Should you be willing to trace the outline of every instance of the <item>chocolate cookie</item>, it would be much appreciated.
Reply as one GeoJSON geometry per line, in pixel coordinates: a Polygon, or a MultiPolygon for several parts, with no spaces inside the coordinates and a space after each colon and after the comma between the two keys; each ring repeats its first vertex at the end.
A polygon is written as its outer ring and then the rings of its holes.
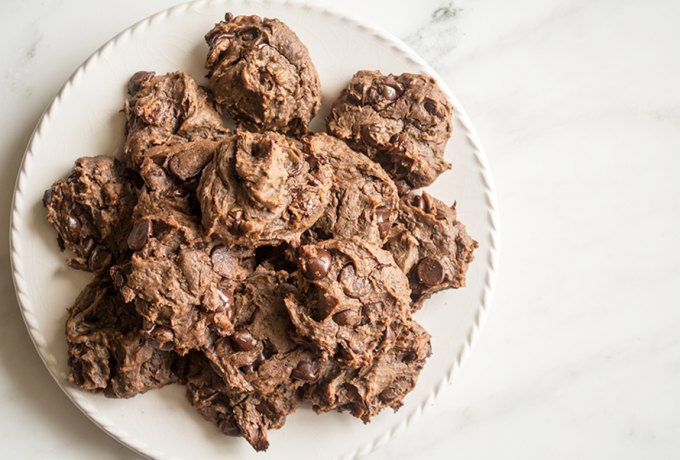
{"type": "Polygon", "coordinates": [[[346,240],[329,240],[316,244],[301,247],[299,256],[300,276],[300,295],[287,295],[285,303],[298,336],[318,349],[324,359],[335,359],[348,366],[366,365],[388,350],[391,345],[390,338],[397,327],[410,319],[410,292],[408,281],[389,253],[358,238],[346,240]]]}
{"type": "Polygon", "coordinates": [[[406,73],[396,76],[390,74],[386,76],[377,71],[362,70],[356,73],[335,103],[327,120],[327,128],[330,133],[348,142],[351,147],[366,154],[382,165],[394,180],[402,193],[412,188],[419,188],[430,184],[443,172],[452,166],[443,159],[446,144],[451,134],[451,106],[433,78],[423,75],[406,73]]]}
{"type": "Polygon", "coordinates": [[[44,194],[43,203],[47,210],[47,219],[57,233],[60,248],[70,250],[74,256],[66,261],[70,266],[87,271],[100,272],[107,270],[110,265],[123,256],[126,250],[125,239],[126,229],[130,229],[130,216],[135,202],[135,198],[128,175],[119,161],[106,155],[96,157],[83,157],[76,160],[74,169],[67,178],[57,181],[44,194]]]}
{"type": "Polygon", "coordinates": [[[209,47],[206,67],[216,102],[242,126],[253,131],[278,131],[283,133],[298,134],[306,132],[311,120],[320,108],[321,90],[317,72],[309,56],[307,48],[302,44],[295,33],[279,20],[249,16],[234,16],[227,13],[224,21],[217,24],[205,37],[209,47]]]}
{"type": "Polygon", "coordinates": [[[376,358],[371,365],[358,368],[348,368],[340,366],[335,362],[329,361],[322,367],[320,381],[305,388],[304,398],[312,403],[314,410],[318,412],[327,412],[333,410],[348,411],[366,423],[383,408],[390,407],[396,411],[402,404],[403,399],[415,386],[420,372],[431,353],[430,335],[414,320],[403,325],[394,339],[394,345],[384,354],[376,358]]]}
{"type": "Polygon", "coordinates": [[[238,132],[222,143],[214,159],[204,170],[198,189],[198,195],[201,205],[203,226],[209,236],[214,235],[228,245],[240,244],[254,246],[298,240],[301,233],[312,226],[325,210],[329,199],[330,177],[330,168],[303,151],[303,145],[294,139],[273,132],[261,133],[238,132]]]}
{"type": "Polygon", "coordinates": [[[144,321],[144,334],[153,334],[163,338],[164,347],[174,350],[183,355],[192,349],[200,348],[217,337],[233,333],[233,290],[237,283],[251,272],[254,264],[253,251],[236,248],[228,249],[222,245],[204,240],[200,226],[194,217],[181,209],[182,199],[178,198],[173,202],[159,198],[144,190],[135,209],[135,220],[128,238],[128,245],[134,252],[129,262],[113,269],[112,274],[125,300],[129,302],[134,301],[136,309],[144,321]]]}
{"type": "Polygon", "coordinates": [[[158,76],[153,72],[137,72],[130,80],[128,89],[130,96],[125,102],[126,130],[127,135],[124,147],[124,154],[128,167],[138,170],[145,158],[162,157],[168,156],[163,151],[165,146],[172,146],[190,141],[218,141],[227,133],[207,89],[198,86],[193,78],[181,71],[158,76]]]}
{"type": "Polygon", "coordinates": [[[284,297],[296,291],[291,274],[283,271],[276,272],[261,268],[254,272],[234,294],[236,300],[234,321],[236,330],[230,337],[219,339],[205,349],[205,355],[211,363],[213,369],[223,380],[221,392],[229,398],[233,416],[233,421],[239,432],[258,450],[266,450],[268,443],[266,434],[268,429],[282,426],[287,415],[296,409],[300,400],[297,389],[318,379],[319,362],[312,353],[291,340],[292,326],[283,302],[284,297]]]}
{"type": "Polygon", "coordinates": [[[108,276],[99,276],[82,291],[69,311],[69,317],[66,324],[66,336],[68,344],[69,381],[81,388],[90,391],[103,391],[108,397],[127,398],[154,388],[158,388],[177,380],[173,367],[176,357],[173,353],[161,350],[161,345],[150,338],[140,338],[142,322],[135,312],[132,305],[126,304],[113,287],[108,276]]]}
{"type": "Polygon", "coordinates": [[[333,173],[329,203],[324,213],[314,226],[317,231],[316,238],[343,238],[360,237],[371,243],[381,245],[392,223],[396,218],[398,211],[398,197],[396,188],[393,182],[381,167],[361,154],[352,150],[342,141],[323,133],[303,138],[307,150],[322,161],[327,162],[331,166],[333,173]]]}
{"type": "Polygon", "coordinates": [[[473,253],[478,244],[468,234],[465,226],[457,220],[455,204],[450,207],[441,201],[423,192],[423,195],[410,194],[402,197],[398,222],[393,228],[385,246],[393,255],[396,262],[407,275],[409,279],[414,310],[420,308],[425,300],[434,293],[444,289],[464,287],[467,268],[474,257],[473,253]]]}

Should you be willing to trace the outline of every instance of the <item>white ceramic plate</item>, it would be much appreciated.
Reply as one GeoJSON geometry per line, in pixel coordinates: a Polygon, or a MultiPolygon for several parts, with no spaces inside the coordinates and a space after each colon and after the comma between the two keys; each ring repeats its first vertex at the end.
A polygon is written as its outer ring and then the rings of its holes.
{"type": "Polygon", "coordinates": [[[289,25],[307,46],[320,74],[324,96],[323,108],[312,127],[319,131],[330,105],[354,72],[360,69],[378,69],[385,73],[422,72],[437,76],[430,66],[397,39],[367,24],[325,10],[293,4],[225,0],[179,5],[141,22],[112,39],[77,70],[47,110],[34,132],[17,180],[12,217],[11,244],[14,281],[23,316],[36,347],[57,383],[83,412],[110,435],[140,453],[157,459],[217,459],[352,458],[371,452],[420,416],[457,372],[472,345],[490,303],[497,258],[495,195],[490,173],[479,141],[462,107],[440,78],[440,84],[455,107],[454,135],[447,148],[447,158],[455,165],[428,190],[448,202],[458,201],[459,216],[480,245],[468,274],[468,287],[435,295],[415,317],[432,333],[433,354],[422,373],[417,386],[396,414],[387,409],[366,426],[347,414],[330,413],[317,416],[306,406],[291,416],[283,429],[270,431],[271,446],[266,455],[256,454],[244,440],[222,436],[214,426],[203,420],[185,399],[183,387],[174,385],[127,400],[115,400],[80,391],[67,382],[66,344],[64,334],[65,311],[92,276],[65,267],[63,254],[58,251],[55,236],[45,221],[41,198],[44,190],[55,180],[67,174],[77,156],[116,153],[123,139],[123,117],[120,113],[128,77],[137,70],[172,71],[180,69],[200,79],[204,74],[203,63],[207,48],[202,37],[227,11],[279,18],[289,25]]]}

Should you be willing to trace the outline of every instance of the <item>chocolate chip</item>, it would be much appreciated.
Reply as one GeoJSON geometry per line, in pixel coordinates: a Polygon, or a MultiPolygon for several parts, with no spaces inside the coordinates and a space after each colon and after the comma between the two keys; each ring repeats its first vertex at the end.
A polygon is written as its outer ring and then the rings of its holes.
{"type": "Polygon", "coordinates": [[[380,127],[376,125],[372,124],[361,125],[360,131],[362,140],[369,145],[373,147],[379,147],[381,144],[379,140],[378,136],[380,132],[380,127]]]}
{"type": "Polygon", "coordinates": [[[343,310],[333,315],[332,318],[335,323],[342,326],[349,324],[353,319],[354,313],[350,310],[343,310]]]}
{"type": "Polygon", "coordinates": [[[155,74],[154,72],[144,71],[140,71],[133,74],[128,83],[128,93],[131,95],[135,94],[147,80],[151,79],[155,74]]]}
{"type": "Polygon", "coordinates": [[[93,237],[87,237],[83,243],[83,251],[85,256],[89,256],[92,252],[96,245],[96,243],[93,237]]]}
{"type": "Polygon", "coordinates": [[[223,287],[217,288],[217,294],[219,298],[222,303],[221,309],[225,310],[227,317],[230,321],[233,319],[234,313],[234,298],[232,290],[223,287]]]}
{"type": "Polygon", "coordinates": [[[387,85],[383,85],[382,92],[383,97],[386,99],[391,101],[396,99],[398,96],[396,89],[391,86],[387,85]]]}
{"type": "Polygon", "coordinates": [[[252,41],[258,38],[261,34],[259,30],[255,28],[250,28],[239,32],[239,36],[242,40],[247,41],[252,41]]]}
{"type": "Polygon", "coordinates": [[[307,155],[305,158],[305,159],[309,166],[309,169],[312,170],[316,169],[318,165],[318,161],[315,156],[307,155]]]}
{"type": "Polygon", "coordinates": [[[375,211],[377,224],[381,239],[385,237],[391,226],[391,222],[389,221],[391,212],[390,213],[390,209],[384,206],[379,206],[375,211]]]}
{"type": "Polygon", "coordinates": [[[244,234],[243,211],[239,209],[229,210],[228,215],[231,219],[230,229],[231,233],[236,235],[244,234]]]}
{"type": "Polygon", "coordinates": [[[388,77],[382,86],[382,95],[386,100],[390,101],[394,101],[403,94],[404,88],[402,84],[392,77],[388,77]]]}
{"type": "Polygon", "coordinates": [[[296,176],[301,173],[303,166],[303,162],[299,161],[295,163],[292,163],[288,166],[287,171],[289,176],[296,176]]]}
{"type": "Polygon", "coordinates": [[[388,388],[382,391],[378,396],[378,397],[382,402],[387,403],[391,402],[399,396],[399,392],[398,389],[392,387],[388,387],[388,388]]]}
{"type": "Polygon", "coordinates": [[[176,197],[177,198],[182,198],[186,196],[187,196],[188,192],[187,190],[180,186],[176,187],[174,187],[171,191],[172,196],[176,197]]]}
{"type": "Polygon", "coordinates": [[[376,208],[375,212],[376,216],[376,219],[378,223],[388,222],[390,217],[391,212],[389,208],[385,206],[381,206],[377,208],[376,208]]]}
{"type": "Polygon", "coordinates": [[[425,212],[428,212],[429,207],[427,203],[424,198],[420,195],[414,195],[414,196],[411,201],[411,204],[415,207],[420,209],[425,212]]]}
{"type": "Polygon", "coordinates": [[[47,207],[51,200],[53,193],[53,192],[52,188],[46,189],[43,195],[42,202],[44,207],[47,207]]]}
{"type": "Polygon", "coordinates": [[[390,325],[388,325],[385,331],[383,338],[383,343],[388,344],[394,342],[396,336],[395,335],[394,331],[390,325]]]}
{"type": "Polygon", "coordinates": [[[425,257],[418,263],[417,272],[419,280],[425,285],[430,287],[435,286],[442,282],[444,277],[443,267],[438,261],[430,257],[425,257]]]}
{"type": "Polygon", "coordinates": [[[348,362],[352,361],[353,357],[353,356],[348,350],[341,346],[339,346],[337,351],[336,354],[337,359],[341,360],[342,361],[348,362]]]}
{"type": "Polygon", "coordinates": [[[319,365],[315,362],[311,362],[301,361],[291,373],[291,379],[296,380],[311,382],[316,381],[319,377],[319,365]]]}
{"type": "Polygon", "coordinates": [[[69,236],[72,241],[79,241],[79,235],[81,228],[81,224],[80,220],[76,217],[69,214],[66,218],[66,228],[68,232],[69,236]]]}
{"type": "Polygon", "coordinates": [[[274,421],[277,417],[276,411],[266,402],[265,401],[261,401],[260,403],[256,405],[256,409],[263,415],[269,419],[274,421]]]}
{"type": "Polygon", "coordinates": [[[438,110],[437,103],[433,99],[427,98],[426,98],[424,102],[424,107],[427,112],[432,115],[438,115],[438,110]]]}
{"type": "Polygon", "coordinates": [[[204,148],[194,148],[178,153],[171,157],[168,163],[168,168],[172,174],[183,181],[187,181],[200,175],[205,165],[209,163],[213,156],[213,150],[204,148]]]}
{"type": "Polygon", "coordinates": [[[257,340],[247,331],[244,330],[235,332],[231,337],[231,340],[234,347],[239,351],[249,351],[255,348],[257,344],[257,340]]]}
{"type": "Polygon", "coordinates": [[[327,251],[323,249],[316,249],[316,255],[309,255],[303,259],[301,263],[304,276],[311,280],[318,280],[325,277],[328,274],[332,260],[331,254],[327,251]]]}
{"type": "Polygon", "coordinates": [[[142,249],[146,243],[147,239],[151,236],[153,230],[151,221],[147,219],[143,219],[135,223],[128,237],[127,242],[128,246],[131,250],[136,251],[142,249]]]}
{"type": "Polygon", "coordinates": [[[109,250],[102,246],[97,246],[91,253],[88,259],[88,268],[94,272],[98,272],[102,270],[110,265],[112,261],[112,255],[109,250]]]}
{"type": "Polygon", "coordinates": [[[163,167],[167,158],[167,154],[159,154],[151,156],[151,160],[157,165],[163,167]]]}

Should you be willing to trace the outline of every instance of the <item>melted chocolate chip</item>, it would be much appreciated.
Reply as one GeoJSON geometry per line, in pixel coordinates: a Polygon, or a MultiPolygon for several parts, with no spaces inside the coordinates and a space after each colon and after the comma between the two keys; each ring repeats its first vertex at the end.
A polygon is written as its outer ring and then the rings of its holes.
{"type": "Polygon", "coordinates": [[[309,382],[313,382],[319,378],[319,365],[315,362],[311,362],[301,361],[291,373],[291,377],[293,380],[297,380],[309,382]]]}
{"type": "Polygon", "coordinates": [[[316,249],[316,256],[310,255],[302,260],[302,270],[305,277],[311,280],[318,280],[325,277],[328,274],[332,260],[332,256],[328,251],[321,249],[316,249]]]}
{"type": "Polygon", "coordinates": [[[257,346],[257,340],[248,331],[242,330],[234,333],[231,337],[231,341],[234,347],[239,351],[249,351],[253,349],[257,346]]]}
{"type": "Polygon", "coordinates": [[[151,220],[143,219],[135,223],[128,237],[127,242],[128,246],[131,250],[136,251],[142,249],[146,243],[147,239],[151,236],[153,230],[151,220]]]}
{"type": "Polygon", "coordinates": [[[431,287],[440,284],[443,280],[444,274],[442,265],[436,260],[430,257],[425,257],[418,263],[417,272],[419,280],[426,286],[431,287]]]}

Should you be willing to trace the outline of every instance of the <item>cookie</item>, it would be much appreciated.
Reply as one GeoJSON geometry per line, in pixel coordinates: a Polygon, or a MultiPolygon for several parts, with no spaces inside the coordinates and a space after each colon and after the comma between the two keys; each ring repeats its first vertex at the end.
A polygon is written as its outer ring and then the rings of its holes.
{"type": "Polygon", "coordinates": [[[252,133],[240,131],[230,137],[222,143],[213,161],[205,167],[197,192],[201,207],[203,226],[209,236],[215,236],[228,245],[258,246],[298,240],[301,234],[315,223],[327,207],[331,177],[330,168],[304,152],[302,144],[294,139],[275,133],[252,133]]]}
{"type": "Polygon", "coordinates": [[[134,223],[128,238],[128,244],[133,253],[128,263],[112,268],[112,275],[126,302],[134,302],[137,313],[144,319],[144,334],[162,334],[165,347],[183,355],[192,349],[200,348],[216,338],[233,332],[233,290],[239,281],[247,276],[254,267],[254,251],[240,248],[228,249],[221,244],[204,240],[198,221],[181,206],[186,203],[179,197],[175,202],[161,199],[145,190],[140,197],[134,213],[134,223]]]}
{"type": "Polygon", "coordinates": [[[385,248],[392,253],[396,262],[407,275],[409,280],[414,309],[420,308],[425,300],[434,293],[444,289],[464,287],[467,268],[474,258],[474,251],[479,244],[469,236],[465,226],[457,219],[455,203],[450,207],[427,193],[421,195],[410,194],[403,197],[400,203],[400,211],[397,224],[392,229],[385,248]]]}
{"type": "Polygon", "coordinates": [[[291,340],[292,325],[283,303],[284,297],[296,291],[292,275],[284,271],[272,271],[262,267],[252,274],[234,294],[236,300],[234,317],[235,331],[228,337],[218,339],[205,349],[205,355],[211,363],[212,368],[221,378],[220,391],[229,399],[235,425],[240,433],[258,450],[264,450],[268,447],[267,430],[282,427],[287,415],[296,409],[300,401],[297,389],[318,379],[319,362],[317,358],[308,350],[291,340]]]}
{"type": "Polygon", "coordinates": [[[66,325],[66,336],[68,345],[69,381],[84,390],[104,392],[108,397],[127,398],[176,381],[177,377],[173,369],[177,355],[162,349],[161,344],[150,338],[139,338],[142,322],[135,312],[132,305],[126,304],[118,294],[107,276],[99,276],[82,291],[69,311],[69,315],[66,325]]]}
{"type": "Polygon", "coordinates": [[[395,181],[401,193],[431,184],[440,174],[452,166],[444,160],[445,146],[452,132],[451,106],[433,78],[418,74],[384,75],[377,71],[362,70],[356,73],[333,106],[327,120],[328,132],[346,141],[353,148],[364,153],[381,165],[395,181]]]}
{"type": "Polygon", "coordinates": [[[127,166],[132,169],[138,170],[145,158],[163,157],[163,149],[168,146],[172,146],[190,141],[218,141],[228,132],[222,123],[221,117],[215,108],[209,91],[199,86],[193,78],[182,72],[175,72],[162,75],[142,71],[133,75],[128,86],[129,98],[125,100],[124,109],[126,120],[126,139],[123,151],[127,166]]]}
{"type": "Polygon", "coordinates": [[[345,143],[323,132],[303,139],[307,150],[315,157],[330,165],[333,173],[329,203],[324,213],[315,224],[316,235],[309,236],[323,239],[360,237],[371,243],[381,245],[398,213],[398,196],[396,187],[390,178],[381,167],[363,155],[350,149],[345,143]]]}
{"type": "Polygon", "coordinates": [[[321,370],[320,381],[305,388],[304,399],[310,401],[316,412],[326,412],[334,410],[347,411],[366,423],[385,407],[390,407],[395,411],[401,407],[404,398],[415,386],[426,359],[431,355],[430,335],[414,320],[403,325],[394,339],[394,345],[384,354],[376,358],[371,365],[358,368],[343,367],[332,361],[325,363],[321,370]]]}
{"type": "Polygon", "coordinates": [[[335,359],[347,366],[369,365],[374,359],[387,351],[391,345],[390,338],[398,326],[408,321],[410,317],[410,291],[406,277],[395,263],[391,254],[358,238],[347,240],[329,240],[313,245],[301,246],[299,257],[299,294],[287,296],[285,302],[296,334],[303,343],[308,343],[317,349],[324,359],[335,359]]]}
{"type": "Polygon", "coordinates": [[[105,156],[83,157],[76,160],[74,169],[67,178],[57,181],[44,194],[43,203],[47,211],[47,219],[57,233],[60,249],[68,249],[74,256],[66,261],[71,267],[94,272],[103,272],[126,252],[124,235],[130,226],[130,217],[135,201],[134,193],[129,181],[129,177],[122,164],[116,159],[105,156]]]}
{"type": "Polygon", "coordinates": [[[254,131],[265,131],[269,130],[292,134],[300,134],[307,131],[310,121],[319,110],[321,102],[321,92],[318,74],[309,56],[308,50],[292,30],[279,20],[249,16],[234,16],[228,13],[223,21],[217,24],[205,37],[209,46],[206,67],[215,98],[220,107],[244,128],[254,131]]]}

